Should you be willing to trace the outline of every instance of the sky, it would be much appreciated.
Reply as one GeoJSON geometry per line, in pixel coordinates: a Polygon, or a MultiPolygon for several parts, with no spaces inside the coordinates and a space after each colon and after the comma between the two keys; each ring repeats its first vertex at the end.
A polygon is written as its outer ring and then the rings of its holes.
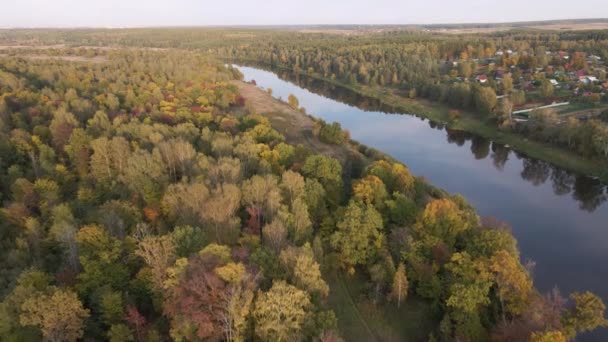
{"type": "Polygon", "coordinates": [[[565,5],[564,0],[458,0],[302,0],[296,1],[284,0],[84,0],[1,0],[0,27],[126,27],[171,26],[246,25],[305,25],[328,24],[420,24],[443,23],[498,22],[583,18],[608,18],[608,0],[587,0],[578,5],[565,5]]]}

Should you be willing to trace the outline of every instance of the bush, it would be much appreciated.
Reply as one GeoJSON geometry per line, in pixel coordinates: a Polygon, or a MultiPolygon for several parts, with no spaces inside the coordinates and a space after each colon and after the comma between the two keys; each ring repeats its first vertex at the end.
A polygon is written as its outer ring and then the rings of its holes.
{"type": "Polygon", "coordinates": [[[345,143],[347,135],[342,129],[340,124],[336,122],[329,124],[322,122],[321,127],[318,134],[319,138],[322,142],[330,144],[341,145],[345,143]]]}

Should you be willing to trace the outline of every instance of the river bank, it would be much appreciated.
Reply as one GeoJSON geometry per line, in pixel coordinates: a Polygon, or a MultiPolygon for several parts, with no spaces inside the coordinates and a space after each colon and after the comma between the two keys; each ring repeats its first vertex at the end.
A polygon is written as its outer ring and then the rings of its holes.
{"type": "MultiPolygon", "coordinates": [[[[327,78],[317,74],[300,71],[300,75],[326,82],[341,88],[347,89],[360,95],[374,99],[403,113],[409,113],[444,125],[451,129],[465,131],[510,147],[515,150],[532,158],[542,160],[576,173],[598,178],[604,183],[608,185],[608,162],[604,160],[585,158],[571,151],[545,143],[530,140],[518,134],[498,130],[494,125],[480,120],[476,113],[460,110],[460,117],[456,120],[452,120],[449,115],[450,108],[446,105],[418,98],[412,99],[398,95],[391,89],[349,85],[334,79],[327,78]]],[[[259,62],[251,61],[239,61],[245,64],[255,63],[259,67],[259,62]]],[[[290,71],[290,69],[283,67],[274,67],[283,71],[290,71]]]]}

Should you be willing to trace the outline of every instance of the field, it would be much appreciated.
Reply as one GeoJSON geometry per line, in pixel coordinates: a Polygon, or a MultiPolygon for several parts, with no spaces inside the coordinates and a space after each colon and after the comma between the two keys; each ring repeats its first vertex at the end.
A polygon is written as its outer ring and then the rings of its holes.
{"type": "Polygon", "coordinates": [[[349,276],[337,271],[325,276],[331,289],[328,300],[330,305],[336,313],[340,330],[346,341],[384,341],[388,342],[407,341],[426,341],[431,331],[439,324],[433,314],[429,303],[413,296],[403,303],[399,308],[393,303],[383,303],[375,304],[365,297],[365,284],[362,278],[357,276],[349,276]]]}

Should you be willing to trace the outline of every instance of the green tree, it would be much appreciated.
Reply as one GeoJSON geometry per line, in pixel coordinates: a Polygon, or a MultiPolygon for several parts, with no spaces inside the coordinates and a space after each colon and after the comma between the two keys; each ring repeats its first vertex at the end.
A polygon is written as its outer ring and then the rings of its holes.
{"type": "Polygon", "coordinates": [[[487,115],[491,114],[495,107],[497,103],[497,99],[495,91],[489,87],[482,87],[474,92],[474,98],[476,107],[479,112],[487,115]]]}
{"type": "Polygon", "coordinates": [[[382,217],[373,206],[351,201],[347,207],[343,216],[337,225],[337,229],[331,237],[330,241],[333,248],[339,252],[341,261],[343,265],[350,273],[354,273],[354,266],[366,264],[369,260],[383,245],[384,241],[382,217]]]}
{"type": "Polygon", "coordinates": [[[333,158],[321,155],[314,155],[307,158],[301,171],[307,177],[313,178],[319,181],[327,193],[329,201],[333,204],[337,204],[341,195],[342,181],[342,167],[338,160],[333,158]]]}

